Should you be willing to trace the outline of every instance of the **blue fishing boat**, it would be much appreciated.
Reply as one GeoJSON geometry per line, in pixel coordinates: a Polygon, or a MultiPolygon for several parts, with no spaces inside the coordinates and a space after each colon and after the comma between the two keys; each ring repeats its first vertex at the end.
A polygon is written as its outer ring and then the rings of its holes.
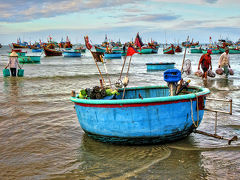
{"type": "Polygon", "coordinates": [[[38,52],[42,52],[42,49],[38,48],[39,49],[32,49],[32,51],[33,53],[38,52]]]}
{"type": "Polygon", "coordinates": [[[64,57],[81,57],[81,52],[77,51],[64,51],[63,54],[64,57]]]}
{"type": "Polygon", "coordinates": [[[156,71],[160,70],[160,71],[169,69],[173,69],[175,64],[176,63],[163,63],[159,62],[161,63],[146,63],[147,67],[147,71],[156,71]]]}
{"type": "Polygon", "coordinates": [[[76,97],[72,97],[71,99],[75,104],[75,108],[79,122],[83,130],[91,137],[97,140],[104,142],[126,144],[147,144],[162,143],[181,139],[189,135],[201,122],[204,112],[205,96],[211,92],[208,89],[200,87],[189,87],[187,92],[179,95],[169,96],[169,90],[168,86],[150,86],[146,87],[136,87],[126,88],[124,99],[122,99],[124,89],[118,89],[120,94],[115,96],[115,99],[108,100],[100,99],[80,99],[76,97]]]}
{"type": "Polygon", "coordinates": [[[114,52],[112,53],[104,53],[104,58],[107,59],[121,59],[122,53],[120,52],[114,52]]]}

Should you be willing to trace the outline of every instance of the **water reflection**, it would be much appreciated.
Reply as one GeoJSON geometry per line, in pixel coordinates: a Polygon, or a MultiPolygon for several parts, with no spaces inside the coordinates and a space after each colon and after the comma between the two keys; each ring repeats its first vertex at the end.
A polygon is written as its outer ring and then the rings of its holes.
{"type": "Polygon", "coordinates": [[[10,77],[8,78],[4,78],[4,93],[10,103],[18,102],[20,96],[19,94],[20,90],[19,90],[23,85],[23,83],[21,79],[17,77],[10,77]]]}
{"type": "Polygon", "coordinates": [[[190,148],[184,149],[185,144],[189,145],[190,140],[193,144],[192,139],[187,138],[186,140],[181,141],[177,144],[142,146],[128,146],[114,145],[98,142],[90,138],[85,134],[83,137],[81,146],[78,150],[78,162],[81,162],[78,168],[68,175],[69,178],[73,172],[76,178],[76,173],[79,178],[100,179],[140,179],[138,178],[147,179],[163,179],[168,178],[179,179],[180,176],[185,179],[196,179],[199,177],[203,177],[207,174],[205,170],[201,165],[201,152],[197,148],[189,150],[190,148]],[[182,146],[182,151],[175,147],[182,146]]]}
{"type": "Polygon", "coordinates": [[[233,87],[233,80],[231,80],[227,78],[223,78],[221,79],[217,79],[216,81],[217,87],[221,87],[219,88],[225,87],[229,87],[229,88],[233,87]]]}

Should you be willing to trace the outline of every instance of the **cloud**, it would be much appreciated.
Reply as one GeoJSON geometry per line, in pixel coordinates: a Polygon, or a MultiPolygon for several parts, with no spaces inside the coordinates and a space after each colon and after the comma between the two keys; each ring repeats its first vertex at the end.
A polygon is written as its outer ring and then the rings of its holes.
{"type": "Polygon", "coordinates": [[[120,22],[124,23],[140,21],[147,22],[156,22],[169,21],[173,21],[179,18],[180,17],[175,15],[161,14],[143,14],[141,15],[127,15],[122,17],[122,21],[120,22]]]}
{"type": "Polygon", "coordinates": [[[117,0],[113,1],[103,0],[93,0],[89,1],[85,0],[70,0],[72,1],[64,0],[40,0],[42,1],[36,0],[20,0],[16,1],[11,0],[7,1],[0,2],[0,21],[5,22],[23,22],[41,18],[44,17],[53,17],[61,15],[84,11],[89,10],[94,10],[102,8],[115,7],[128,4],[134,4],[140,1],[134,0],[117,0]]]}
{"type": "Polygon", "coordinates": [[[208,3],[213,4],[218,2],[218,0],[203,0],[208,3]]]}

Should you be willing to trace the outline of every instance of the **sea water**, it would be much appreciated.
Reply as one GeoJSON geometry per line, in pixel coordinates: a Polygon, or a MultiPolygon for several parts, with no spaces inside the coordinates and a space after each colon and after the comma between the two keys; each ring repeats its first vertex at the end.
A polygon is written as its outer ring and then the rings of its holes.
{"type": "MultiPolygon", "coordinates": [[[[40,64],[23,64],[24,77],[6,77],[0,76],[0,179],[239,179],[240,171],[240,141],[235,141],[229,146],[227,141],[192,133],[189,137],[179,141],[161,145],[137,146],[128,146],[114,145],[98,142],[88,137],[80,127],[73,104],[70,100],[70,95],[72,90],[78,91],[83,88],[89,88],[99,85],[99,73],[89,51],[80,58],[48,57],[42,56],[40,64]]],[[[240,137],[240,54],[231,54],[231,66],[235,73],[232,77],[217,76],[209,79],[205,83],[201,78],[194,76],[201,54],[190,54],[187,49],[186,59],[190,59],[192,64],[192,74],[183,76],[185,80],[191,79],[191,85],[205,86],[211,90],[210,97],[221,99],[233,98],[233,116],[218,113],[217,134],[226,138],[231,138],[236,135],[240,137]]],[[[129,86],[165,85],[163,78],[163,71],[147,72],[146,63],[174,62],[176,68],[181,69],[183,57],[183,53],[172,55],[164,55],[160,47],[158,54],[145,55],[133,54],[129,74],[129,86]]],[[[124,59],[106,60],[106,66],[112,82],[118,81],[124,59]]],[[[210,133],[214,133],[215,113],[205,112],[203,121],[198,129],[210,133]]],[[[207,101],[207,107],[229,111],[229,104],[213,101],[207,101]]],[[[7,53],[10,49],[4,46],[0,51],[0,69],[4,68],[8,61],[7,53]]],[[[213,71],[217,68],[218,59],[220,55],[212,55],[213,71]]],[[[99,67],[107,81],[103,64],[99,63],[99,67]]],[[[127,59],[126,66],[122,77],[126,75],[129,59],[127,59]]]]}

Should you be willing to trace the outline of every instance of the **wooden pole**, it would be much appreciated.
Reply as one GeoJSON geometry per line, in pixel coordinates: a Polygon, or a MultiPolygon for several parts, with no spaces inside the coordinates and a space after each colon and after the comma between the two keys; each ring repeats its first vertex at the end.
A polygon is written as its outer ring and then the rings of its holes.
{"type": "MultiPolygon", "coordinates": [[[[126,76],[128,79],[128,73],[130,69],[130,65],[132,57],[131,55],[129,62],[128,67],[128,68],[126,76]]],[[[125,89],[127,85],[124,85],[124,89],[122,99],[124,99],[125,91],[125,89]]]]}
{"type": "Polygon", "coordinates": [[[120,75],[120,78],[119,78],[121,81],[121,78],[125,64],[127,57],[128,56],[125,56],[124,61],[120,75]]]}
{"type": "MultiPolygon", "coordinates": [[[[181,72],[182,75],[183,67],[184,63],[186,54],[187,46],[185,46],[185,50],[183,59],[182,63],[181,72]]],[[[187,38],[187,43],[189,39],[189,35],[187,38]]]]}
{"type": "Polygon", "coordinates": [[[102,55],[100,55],[100,58],[104,66],[104,68],[108,78],[111,89],[112,87],[111,81],[107,70],[107,69],[106,65],[103,59],[102,55]]]}
{"type": "Polygon", "coordinates": [[[94,57],[91,50],[90,51],[93,57],[95,63],[100,74],[102,80],[105,85],[105,82],[101,72],[95,59],[94,58],[94,57]]]}

